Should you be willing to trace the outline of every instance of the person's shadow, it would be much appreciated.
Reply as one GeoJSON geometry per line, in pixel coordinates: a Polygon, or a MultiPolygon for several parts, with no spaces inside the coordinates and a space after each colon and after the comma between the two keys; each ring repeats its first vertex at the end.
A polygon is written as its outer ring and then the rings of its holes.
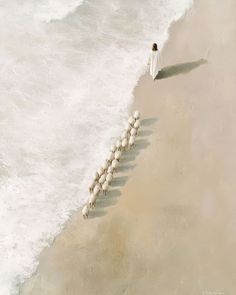
{"type": "Polygon", "coordinates": [[[186,74],[198,67],[202,65],[207,63],[207,60],[203,59],[199,59],[201,60],[194,61],[192,62],[182,63],[166,67],[165,67],[159,71],[159,72],[155,79],[157,80],[162,79],[168,78],[174,76],[181,74],[186,74]]]}

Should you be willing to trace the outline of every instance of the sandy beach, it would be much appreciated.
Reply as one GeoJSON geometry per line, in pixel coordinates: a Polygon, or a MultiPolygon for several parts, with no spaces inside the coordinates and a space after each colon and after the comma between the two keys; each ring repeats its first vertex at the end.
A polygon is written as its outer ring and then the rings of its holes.
{"type": "Polygon", "coordinates": [[[148,74],[142,77],[134,91],[135,99],[133,109],[139,109],[142,114],[142,124],[135,148],[123,156],[117,175],[107,196],[101,198],[88,220],[84,221],[79,212],[75,214],[64,230],[56,239],[51,247],[44,250],[36,273],[22,286],[21,295],[65,295],[92,294],[113,295],[119,294],[208,295],[235,295],[236,267],[235,257],[236,241],[236,209],[235,190],[236,138],[234,130],[236,125],[236,103],[235,99],[236,63],[235,55],[236,49],[236,1],[198,0],[184,18],[171,27],[169,40],[162,53],[162,70],[154,82],[148,74]]]}

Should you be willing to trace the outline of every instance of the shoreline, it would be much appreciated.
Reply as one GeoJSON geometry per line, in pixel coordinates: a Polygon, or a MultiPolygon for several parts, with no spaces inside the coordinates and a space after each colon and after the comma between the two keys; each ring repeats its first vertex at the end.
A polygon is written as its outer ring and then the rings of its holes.
{"type": "MultiPolygon", "coordinates": [[[[234,74],[233,63],[227,67],[227,72],[217,73],[218,68],[222,69],[225,61],[220,61],[218,46],[220,44],[232,58],[235,47],[235,43],[228,47],[227,38],[233,39],[233,29],[225,23],[222,27],[218,24],[224,15],[220,4],[202,0],[195,4],[189,13],[170,28],[170,37],[163,52],[165,63],[159,79],[154,82],[148,74],[143,76],[135,89],[135,101],[132,109],[140,109],[143,119],[138,140],[134,150],[125,155],[109,196],[102,197],[89,220],[82,220],[81,212],[76,212],[51,247],[43,251],[37,271],[22,287],[21,295],[97,294],[143,294],[147,292],[182,295],[187,294],[200,294],[207,290],[234,294],[234,265],[230,261],[234,254],[235,237],[231,235],[233,228],[235,202],[233,196],[234,187],[233,158],[235,145],[230,130],[235,120],[233,114],[235,103],[230,98],[236,87],[229,82],[234,74]],[[200,14],[201,20],[212,40],[200,34],[196,23],[200,14]],[[231,88],[223,99],[220,94],[225,93],[218,82],[224,76],[224,89],[231,88]],[[217,119],[224,140],[220,141],[215,125],[217,119]],[[232,158],[224,158],[225,153],[232,153],[232,158]],[[222,40],[223,33],[227,31],[229,35],[222,40]],[[207,27],[208,21],[215,28],[207,27]]],[[[229,13],[236,4],[229,0],[227,8],[229,13]]]]}

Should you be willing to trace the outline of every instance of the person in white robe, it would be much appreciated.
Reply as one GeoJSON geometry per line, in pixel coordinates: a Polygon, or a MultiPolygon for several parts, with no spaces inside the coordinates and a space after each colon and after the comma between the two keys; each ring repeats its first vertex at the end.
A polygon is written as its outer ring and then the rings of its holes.
{"type": "Polygon", "coordinates": [[[160,51],[159,51],[156,43],[154,43],[152,47],[152,51],[150,56],[149,59],[148,65],[150,66],[150,74],[152,77],[154,81],[157,75],[160,70],[160,51]]]}

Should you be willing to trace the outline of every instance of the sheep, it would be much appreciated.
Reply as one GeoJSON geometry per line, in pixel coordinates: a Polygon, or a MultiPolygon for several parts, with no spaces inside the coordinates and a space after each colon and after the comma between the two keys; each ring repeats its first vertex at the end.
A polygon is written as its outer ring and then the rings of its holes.
{"type": "Polygon", "coordinates": [[[129,147],[132,147],[134,144],[135,140],[135,136],[132,135],[129,140],[129,147]]]}
{"type": "Polygon", "coordinates": [[[132,128],[130,132],[131,137],[132,136],[135,136],[137,134],[137,130],[134,128],[132,128]]]}
{"type": "Polygon", "coordinates": [[[127,133],[130,132],[130,131],[132,127],[128,122],[126,126],[125,125],[125,130],[127,133]]]}
{"type": "Polygon", "coordinates": [[[94,181],[97,181],[99,178],[99,173],[97,172],[95,172],[94,179],[94,181]]]}
{"type": "Polygon", "coordinates": [[[89,205],[91,209],[94,208],[95,208],[97,195],[95,194],[91,194],[89,198],[89,205]]]}
{"type": "Polygon", "coordinates": [[[96,184],[93,190],[93,194],[98,195],[100,191],[101,187],[100,184],[96,184]]]}
{"type": "Polygon", "coordinates": [[[114,167],[113,169],[112,165],[108,167],[107,172],[108,174],[112,174],[114,170],[114,167]]]}
{"type": "Polygon", "coordinates": [[[126,149],[128,145],[128,139],[126,138],[125,137],[122,141],[122,149],[125,150],[126,150],[126,149]]]}
{"type": "Polygon", "coordinates": [[[118,165],[118,162],[115,158],[112,162],[112,166],[114,170],[115,171],[118,165]]]}
{"type": "Polygon", "coordinates": [[[110,183],[112,181],[113,177],[114,176],[110,173],[108,174],[107,174],[106,178],[106,182],[110,183]]]}
{"type": "Polygon", "coordinates": [[[140,125],[140,121],[141,120],[137,119],[134,124],[134,128],[137,129],[139,129],[140,125]]]}
{"type": "Polygon", "coordinates": [[[89,187],[89,192],[91,193],[93,190],[96,184],[96,181],[93,181],[91,185],[89,187]]]}
{"type": "Polygon", "coordinates": [[[115,152],[115,158],[118,162],[120,160],[121,156],[121,152],[122,151],[118,150],[115,152]]]}
{"type": "Polygon", "coordinates": [[[82,209],[82,215],[84,219],[87,218],[88,218],[89,212],[89,210],[88,205],[85,205],[82,209]]]}
{"type": "Polygon", "coordinates": [[[127,138],[128,136],[128,132],[126,131],[124,131],[121,136],[121,138],[122,140],[127,138]]]}
{"type": "Polygon", "coordinates": [[[116,145],[116,147],[119,151],[121,147],[121,140],[117,140],[116,145]]]}
{"type": "Polygon", "coordinates": [[[110,149],[111,152],[114,153],[115,153],[116,149],[116,146],[114,144],[110,149]]]}
{"type": "Polygon", "coordinates": [[[102,175],[101,176],[99,179],[99,183],[102,185],[106,179],[106,173],[105,173],[102,175]]]}
{"type": "Polygon", "coordinates": [[[106,195],[107,192],[109,187],[109,183],[106,181],[105,181],[102,186],[103,193],[106,195]]]}
{"type": "Polygon", "coordinates": [[[107,159],[105,162],[101,167],[103,170],[104,171],[106,171],[109,165],[109,161],[107,159]]]}
{"type": "Polygon", "coordinates": [[[135,119],[136,120],[140,118],[140,112],[136,110],[133,115],[133,116],[135,119]]]}
{"type": "Polygon", "coordinates": [[[128,122],[132,127],[135,122],[135,120],[133,116],[130,116],[128,120],[128,122]]]}
{"type": "Polygon", "coordinates": [[[101,167],[97,172],[99,176],[99,179],[104,172],[104,169],[101,167]]]}
{"type": "Polygon", "coordinates": [[[113,161],[112,160],[114,159],[114,153],[111,152],[108,157],[107,160],[109,163],[113,161]]]}

